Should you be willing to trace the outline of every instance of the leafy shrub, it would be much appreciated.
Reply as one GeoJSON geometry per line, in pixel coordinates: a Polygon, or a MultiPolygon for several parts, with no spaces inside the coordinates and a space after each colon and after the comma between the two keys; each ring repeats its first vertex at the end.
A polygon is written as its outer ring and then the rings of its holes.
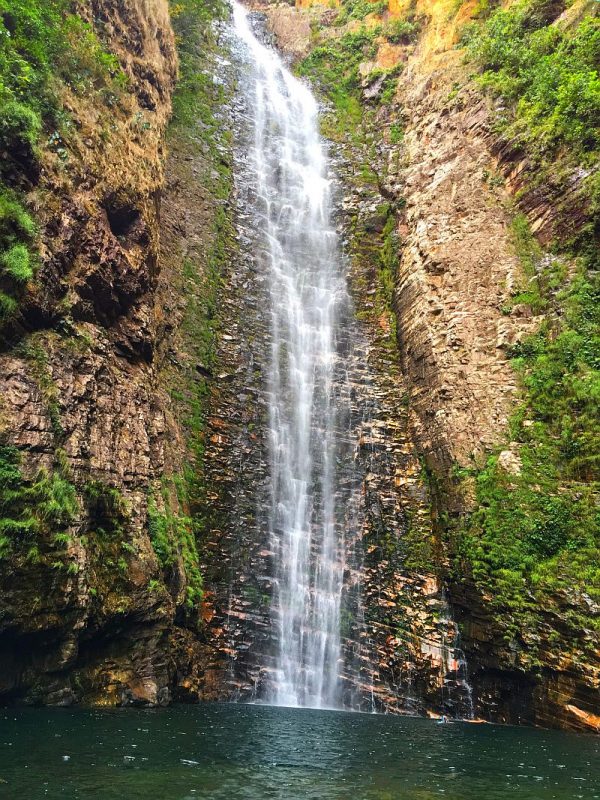
{"type": "Polygon", "coordinates": [[[510,132],[525,142],[532,152],[540,155],[556,152],[560,147],[568,146],[579,164],[596,164],[600,145],[600,79],[598,73],[600,58],[600,20],[591,16],[584,17],[578,24],[571,28],[549,24],[562,9],[560,4],[539,0],[521,0],[509,8],[495,10],[482,25],[474,24],[466,31],[465,40],[468,53],[481,66],[482,74],[479,80],[484,87],[512,104],[512,116],[506,120],[510,132]]]}
{"type": "Polygon", "coordinates": [[[397,44],[409,44],[416,39],[420,30],[420,26],[417,22],[399,19],[393,19],[383,28],[383,34],[389,42],[397,44]]]}
{"type": "Polygon", "coordinates": [[[397,66],[386,72],[379,98],[379,102],[384,105],[388,105],[393,102],[396,94],[398,83],[397,77],[401,69],[401,65],[397,65],[397,66]]]}

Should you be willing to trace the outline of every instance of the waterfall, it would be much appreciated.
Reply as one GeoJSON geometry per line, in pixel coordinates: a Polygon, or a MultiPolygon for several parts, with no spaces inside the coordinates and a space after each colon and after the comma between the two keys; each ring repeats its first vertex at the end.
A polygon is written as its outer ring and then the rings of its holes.
{"type": "Polygon", "coordinates": [[[270,508],[268,515],[270,546],[274,556],[274,586],[271,614],[276,636],[275,668],[268,701],[280,706],[333,707],[340,705],[340,613],[344,571],[343,526],[336,524],[337,462],[339,458],[339,425],[343,422],[345,390],[336,332],[342,310],[349,302],[338,239],[332,223],[327,161],[318,130],[318,106],[309,88],[293,76],[276,53],[257,40],[244,7],[233,2],[234,31],[245,50],[251,96],[247,105],[253,136],[248,157],[255,193],[253,213],[258,234],[256,260],[267,276],[269,287],[270,350],[268,369],[268,400],[270,508]]]}

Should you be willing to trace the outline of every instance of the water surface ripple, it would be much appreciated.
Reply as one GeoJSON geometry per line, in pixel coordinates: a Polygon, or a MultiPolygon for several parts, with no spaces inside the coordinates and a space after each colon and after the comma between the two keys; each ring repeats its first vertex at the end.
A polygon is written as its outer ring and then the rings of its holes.
{"type": "Polygon", "coordinates": [[[193,800],[198,797],[213,800],[425,800],[442,797],[451,800],[540,800],[600,797],[600,739],[552,731],[458,723],[440,725],[428,720],[390,716],[244,705],[206,704],[160,710],[127,710],[105,711],[16,709],[2,711],[0,727],[0,797],[15,800],[57,798],[108,800],[193,800]]]}

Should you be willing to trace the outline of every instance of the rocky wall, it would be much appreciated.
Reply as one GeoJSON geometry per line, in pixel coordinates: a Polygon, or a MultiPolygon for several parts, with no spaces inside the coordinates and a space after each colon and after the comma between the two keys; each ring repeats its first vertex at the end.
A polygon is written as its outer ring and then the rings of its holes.
{"type": "MultiPolygon", "coordinates": [[[[433,513],[433,548],[425,556],[434,586],[445,585],[453,615],[459,620],[477,715],[494,720],[597,730],[597,636],[583,627],[571,647],[561,633],[585,598],[553,596],[533,638],[512,642],[491,609],[490,598],[475,588],[470,577],[448,569],[449,534],[473,508],[472,487],[455,479],[455,470],[476,468],[504,439],[519,392],[518,378],[510,363],[511,348],[540,325],[529,306],[509,302],[524,279],[511,225],[516,203],[543,243],[549,241],[563,225],[581,217],[575,180],[572,191],[558,198],[552,187],[531,189],[532,165],[514,145],[501,139],[493,124],[493,108],[472,83],[462,52],[456,47],[458,34],[472,10],[468,3],[457,9],[444,2],[426,2],[392,4],[382,18],[377,10],[363,21],[367,31],[403,18],[413,22],[412,32],[393,45],[375,30],[371,55],[360,64],[362,119],[368,126],[362,149],[342,134],[341,143],[348,165],[342,180],[353,196],[350,215],[377,218],[377,207],[386,201],[394,217],[398,251],[392,271],[393,296],[377,300],[376,269],[354,284],[357,310],[376,308],[371,316],[380,329],[395,323],[401,377],[393,392],[405,397],[405,410],[389,409],[395,420],[409,417],[405,434],[426,469],[433,513]],[[388,71],[399,74],[395,92],[380,103],[388,71]],[[376,175],[375,188],[365,186],[368,171],[376,175]],[[387,316],[391,298],[395,319],[387,316]]],[[[427,601],[430,584],[426,570],[410,570],[401,562],[394,581],[382,576],[383,554],[375,549],[373,595],[366,589],[366,611],[389,601],[386,623],[391,629],[418,618],[415,634],[439,642],[432,633],[438,613],[427,601]],[[402,603],[402,590],[407,584],[414,597],[402,603]]],[[[351,19],[340,26],[337,12],[309,3],[310,9],[269,12],[278,41],[296,58],[360,28],[361,23],[351,19]],[[302,45],[297,41],[301,25],[286,21],[295,14],[308,19],[313,34],[302,45]]],[[[382,246],[380,235],[384,222],[379,220],[362,231],[352,221],[347,231],[362,269],[382,246]]],[[[414,540],[399,527],[392,534],[414,554],[414,540]]],[[[394,664],[389,652],[399,651],[402,635],[390,648],[380,648],[385,663],[394,664]]],[[[427,697],[430,691],[421,671],[418,695],[427,697]]],[[[507,470],[514,469],[510,448],[501,454],[507,470]]],[[[339,125],[330,127],[339,147],[339,125]]],[[[420,530],[416,541],[428,541],[420,530]]]]}
{"type": "MultiPolygon", "coordinates": [[[[364,122],[363,141],[342,137],[329,146],[332,174],[336,189],[336,220],[342,243],[353,304],[346,324],[345,366],[350,387],[352,410],[347,434],[353,443],[349,512],[343,527],[350,544],[342,625],[344,637],[344,694],[348,707],[406,713],[434,713],[442,710],[465,715],[472,713],[456,625],[449,610],[439,576],[437,542],[433,530],[432,507],[428,484],[412,435],[407,383],[396,346],[396,323],[390,305],[389,287],[400,240],[396,223],[401,194],[397,151],[380,131],[389,131],[395,109],[379,107],[377,93],[367,76],[365,102],[370,113],[364,122]]],[[[279,6],[266,9],[268,23],[279,47],[294,61],[310,51],[307,17],[279,6]]],[[[332,11],[319,11],[311,19],[332,22],[332,11]]],[[[334,113],[324,104],[325,130],[334,113]]]]}
{"type": "Polygon", "coordinates": [[[41,150],[42,171],[28,198],[40,227],[40,267],[16,320],[5,330],[0,354],[1,444],[12,470],[2,489],[14,491],[11,513],[20,515],[0,563],[0,695],[5,702],[68,704],[80,701],[102,705],[163,704],[173,699],[172,686],[189,668],[184,642],[198,623],[187,607],[188,579],[183,554],[169,529],[165,534],[173,549],[165,570],[154,543],[160,514],[150,508],[164,476],[181,470],[185,452],[184,435],[173,408],[163,366],[171,354],[165,340],[173,286],[160,281],[159,214],[164,192],[165,135],[177,72],[175,45],[167,4],[161,0],[132,0],[117,3],[100,1],[81,5],[78,13],[92,24],[105,47],[118,58],[124,77],[118,94],[59,86],[66,120],[59,153],[52,147],[41,150]]]}

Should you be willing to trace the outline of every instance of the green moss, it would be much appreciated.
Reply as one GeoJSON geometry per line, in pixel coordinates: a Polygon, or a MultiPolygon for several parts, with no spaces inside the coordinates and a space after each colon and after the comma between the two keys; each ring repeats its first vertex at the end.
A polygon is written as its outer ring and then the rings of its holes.
{"type": "Polygon", "coordinates": [[[380,283],[378,289],[381,304],[389,315],[391,330],[391,337],[396,343],[396,330],[397,324],[396,317],[393,311],[393,298],[400,258],[396,215],[394,211],[388,206],[386,222],[383,231],[383,240],[380,252],[380,283]]]}
{"type": "Polygon", "coordinates": [[[64,531],[75,518],[79,507],[75,489],[65,471],[64,462],[57,456],[56,469],[51,473],[42,469],[31,479],[26,479],[21,470],[21,453],[17,448],[7,445],[0,445],[0,557],[4,557],[16,548],[28,547],[38,549],[39,538],[64,531]]]}
{"type": "Polygon", "coordinates": [[[18,308],[18,304],[14,297],[5,293],[0,290],[0,325],[10,320],[16,312],[18,308]]]}
{"type": "Polygon", "coordinates": [[[378,102],[383,105],[390,105],[393,101],[396,94],[398,83],[397,77],[402,69],[402,65],[398,65],[384,72],[384,78],[382,87],[378,98],[378,102]]]}
{"type": "Polygon", "coordinates": [[[212,74],[204,68],[204,50],[213,52],[216,45],[214,28],[212,24],[215,20],[224,18],[227,8],[223,0],[182,0],[170,5],[172,24],[176,35],[177,49],[180,62],[180,73],[173,101],[172,125],[177,127],[180,135],[196,136],[204,125],[212,129],[215,123],[213,110],[215,104],[205,102],[207,95],[218,94],[222,96],[222,87],[214,82],[212,74]]]}
{"type": "Polygon", "coordinates": [[[19,201],[15,195],[7,191],[0,190],[0,246],[3,251],[8,247],[13,245],[23,240],[27,241],[31,241],[35,235],[36,231],[35,225],[31,217],[19,201]]]}
{"type": "MultiPolygon", "coordinates": [[[[600,284],[597,274],[590,276],[583,269],[555,299],[562,314],[549,320],[538,332],[513,348],[514,364],[522,379],[523,398],[511,421],[511,438],[522,463],[520,475],[508,474],[494,455],[482,470],[473,470],[478,508],[458,534],[457,556],[458,572],[470,572],[483,591],[491,593],[493,603],[510,633],[533,624],[540,607],[545,607],[551,594],[561,591],[600,598],[600,539],[598,499],[600,488],[600,422],[598,411],[600,396],[600,284]]],[[[580,635],[582,628],[598,627],[598,620],[581,613],[572,636],[580,635]]]]}
{"type": "Polygon", "coordinates": [[[360,127],[363,115],[361,100],[358,67],[361,62],[374,57],[376,51],[375,38],[379,32],[379,28],[367,29],[363,27],[357,31],[347,33],[315,48],[296,68],[300,76],[310,78],[332,103],[334,112],[324,116],[324,134],[336,141],[343,137],[362,138],[360,127]]]}

